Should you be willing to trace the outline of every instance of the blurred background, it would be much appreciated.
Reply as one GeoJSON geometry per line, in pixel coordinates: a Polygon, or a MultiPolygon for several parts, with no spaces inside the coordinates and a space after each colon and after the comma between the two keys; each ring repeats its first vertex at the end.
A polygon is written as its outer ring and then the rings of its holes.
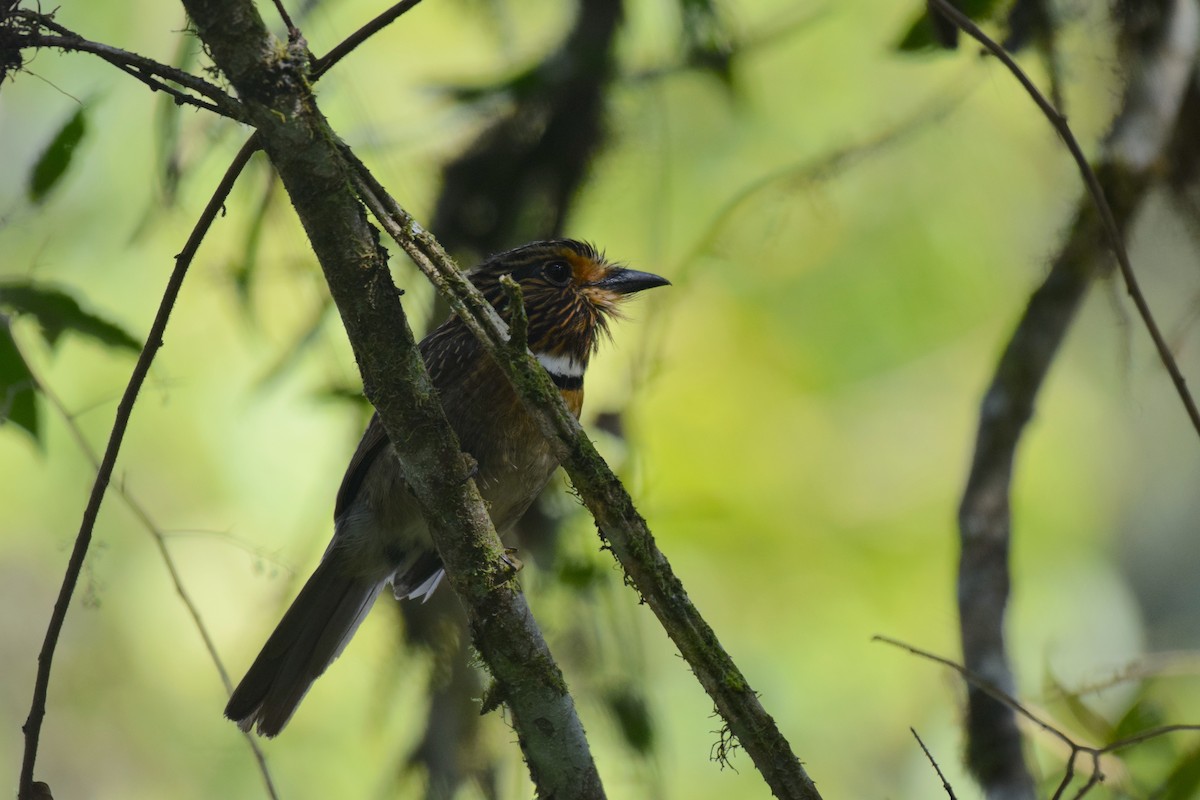
{"type": "MultiPolygon", "coordinates": [[[[637,299],[590,370],[584,422],[627,485],[686,587],[828,798],[934,798],[943,790],[908,728],[920,733],[960,798],[979,797],[961,764],[962,686],[949,670],[870,640],[880,633],[957,659],[955,511],[970,461],[979,402],[1003,345],[1064,235],[1082,194],[1077,171],[1056,136],[1009,75],[975,48],[898,50],[924,4],[674,0],[628,3],[622,20],[598,2],[428,0],[340,63],[316,88],[325,114],[398,199],[469,264],[482,254],[554,230],[597,243],[614,259],[667,276],[675,286],[637,299]],[[575,74],[562,57],[595,49],[609,72],[575,74]]],[[[37,772],[62,797],[267,797],[248,743],[223,717],[223,682],[155,544],[159,535],[229,674],[236,682],[327,544],[336,487],[367,417],[354,362],[312,253],[264,162],[253,162],[200,250],[133,418],[56,658],[37,772]]],[[[1022,700],[1088,744],[1157,724],[1200,722],[1199,443],[1119,284],[1097,282],[1050,374],[1018,456],[1014,488],[1013,598],[1007,630],[1022,700]]],[[[141,342],[178,250],[247,131],[165,99],[94,58],[40,51],[0,93],[0,279],[57,288],[141,342]],[[45,195],[30,199],[30,174],[56,133],[83,108],[87,119],[68,171],[45,195]]],[[[572,687],[610,798],[768,798],[769,792],[745,754],[714,763],[721,723],[698,683],[598,541],[591,521],[559,480],[524,529],[522,584],[572,687]]],[[[315,686],[286,732],[262,746],[280,797],[420,797],[442,780],[464,798],[531,796],[514,735],[500,713],[454,721],[469,745],[455,750],[427,724],[431,692],[479,696],[470,651],[446,631],[455,601],[442,589],[443,615],[401,617],[396,603],[381,601],[345,654],[315,686]]],[[[31,314],[15,314],[12,337],[47,395],[36,400],[36,425],[0,427],[0,784],[14,792],[38,650],[95,471],[72,431],[101,451],[135,353],[70,331],[51,346],[31,314]]],[[[1200,385],[1196,224],[1164,196],[1151,195],[1130,234],[1133,264],[1192,385],[1200,385]]],[[[1084,149],[1095,154],[1121,95],[1112,24],[1102,4],[1064,3],[1058,46],[1063,103],[1084,149]]],[[[204,63],[177,3],[64,4],[56,19],[84,36],[198,71],[204,63]]],[[[1179,733],[1106,764],[1106,797],[1187,797],[1200,739],[1179,733]]],[[[328,0],[295,12],[315,54],[323,53],[384,7],[361,0],[328,0]]],[[[428,286],[400,255],[392,263],[415,326],[440,314],[428,286]]],[[[1061,776],[1063,749],[1030,730],[1032,761],[1049,788],[1061,776]]],[[[1027,53],[1021,61],[1044,86],[1045,63],[1027,53]]]]}

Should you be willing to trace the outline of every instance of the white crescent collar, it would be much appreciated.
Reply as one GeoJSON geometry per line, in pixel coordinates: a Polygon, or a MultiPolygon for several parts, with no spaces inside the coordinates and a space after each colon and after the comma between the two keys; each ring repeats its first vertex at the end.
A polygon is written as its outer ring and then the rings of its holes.
{"type": "Polygon", "coordinates": [[[582,378],[584,374],[584,365],[569,356],[536,352],[535,356],[541,365],[553,376],[564,378],[582,378]]]}

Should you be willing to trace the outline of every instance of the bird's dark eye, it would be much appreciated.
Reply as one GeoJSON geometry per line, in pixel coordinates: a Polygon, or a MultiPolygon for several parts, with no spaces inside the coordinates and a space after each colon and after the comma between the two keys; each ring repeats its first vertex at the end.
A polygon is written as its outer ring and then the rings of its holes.
{"type": "Polygon", "coordinates": [[[543,271],[547,280],[553,284],[559,286],[564,286],[568,284],[572,276],[572,271],[569,265],[564,262],[550,262],[545,266],[543,271]]]}

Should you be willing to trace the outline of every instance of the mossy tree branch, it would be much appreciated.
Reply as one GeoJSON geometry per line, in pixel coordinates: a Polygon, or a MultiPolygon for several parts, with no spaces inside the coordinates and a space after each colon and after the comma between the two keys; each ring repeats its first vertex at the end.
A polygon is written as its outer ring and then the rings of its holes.
{"type": "Polygon", "coordinates": [[[556,451],[628,577],[664,625],[728,724],[778,797],[812,799],[820,796],[756,695],[693,606],[623,487],[595,450],[544,371],[523,348],[509,346],[507,330],[494,311],[462,277],[436,241],[395,204],[352,156],[353,178],[336,137],[321,114],[310,91],[310,57],[301,37],[285,44],[271,36],[249,0],[183,0],[201,37],[242,101],[239,116],[257,129],[262,145],[278,171],[323,268],[363,374],[364,387],[405,464],[406,474],[427,518],[452,585],[467,608],[475,641],[498,682],[500,694],[510,709],[539,794],[558,798],[604,796],[569,694],[521,596],[511,584],[509,566],[417,352],[378,240],[350,189],[352,182],[408,254],[417,262],[508,373],[556,451]]]}
{"type": "Polygon", "coordinates": [[[467,609],[474,640],[499,685],[540,797],[600,798],[603,791],[572,699],[504,559],[502,547],[423,364],[387,266],[387,257],[355,196],[336,137],[317,106],[308,84],[308,54],[301,38],[285,45],[270,35],[250,0],[183,0],[186,8],[215,62],[236,89],[288,193],[321,264],[362,373],[366,395],[374,405],[403,464],[406,478],[422,507],[451,584],[467,609]]]}
{"type": "Polygon", "coordinates": [[[363,200],[385,229],[433,283],[508,375],[569,475],[573,485],[596,521],[600,534],[623,568],[630,582],[654,612],[708,694],[740,745],[745,749],[777,797],[813,800],[821,796],[757,695],[691,601],[628,494],[566,406],[549,376],[526,349],[512,349],[505,325],[480,293],[462,276],[435,238],[423,229],[385,190],[348,148],[344,150],[363,200]]]}

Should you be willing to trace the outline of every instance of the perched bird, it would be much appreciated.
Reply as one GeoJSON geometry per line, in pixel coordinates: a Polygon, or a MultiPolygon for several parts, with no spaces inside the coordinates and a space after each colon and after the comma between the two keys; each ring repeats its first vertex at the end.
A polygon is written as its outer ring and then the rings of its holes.
{"type": "MultiPolygon", "coordinates": [[[[390,584],[397,599],[429,597],[445,574],[419,509],[403,478],[403,466],[394,456],[378,415],[372,418],[350,462],[335,500],[335,534],[321,561],[230,698],[224,714],[244,730],[270,737],[279,734],[316,678],[341,653],[383,589],[390,584]]],[[[556,384],[576,417],[582,408],[584,373],[623,297],[669,283],[665,278],[610,263],[590,245],[572,240],[535,242],[491,257],[468,276],[507,322],[509,315],[499,278],[509,274],[521,287],[528,323],[528,346],[556,384]]],[[[477,462],[475,478],[496,529],[502,533],[519,519],[550,478],[558,463],[504,375],[461,320],[453,315],[418,345],[445,411],[463,449],[477,462]]]]}

